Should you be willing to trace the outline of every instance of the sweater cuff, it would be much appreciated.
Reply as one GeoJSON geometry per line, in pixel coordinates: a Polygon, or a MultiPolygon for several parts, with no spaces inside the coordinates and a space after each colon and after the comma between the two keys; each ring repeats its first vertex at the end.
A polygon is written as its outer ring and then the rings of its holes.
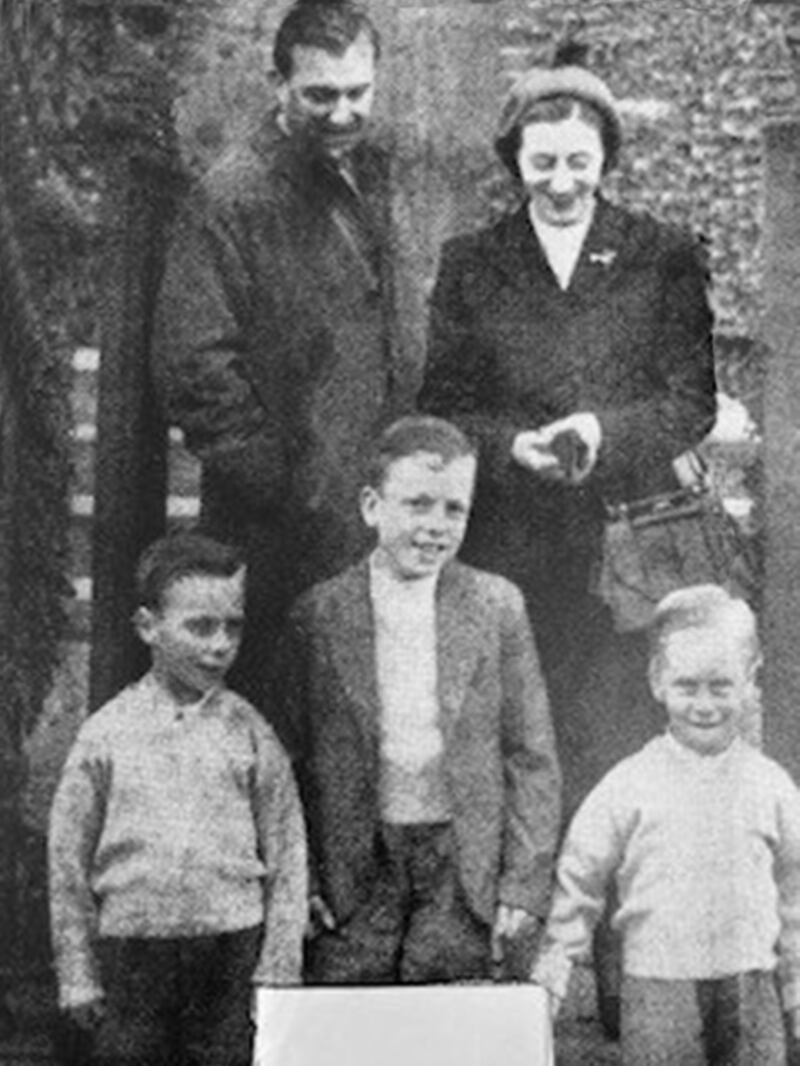
{"type": "Polygon", "coordinates": [[[101,1001],[104,997],[104,991],[98,983],[88,980],[87,981],[66,986],[62,985],[59,991],[59,1008],[64,1011],[74,1010],[101,1001]]]}

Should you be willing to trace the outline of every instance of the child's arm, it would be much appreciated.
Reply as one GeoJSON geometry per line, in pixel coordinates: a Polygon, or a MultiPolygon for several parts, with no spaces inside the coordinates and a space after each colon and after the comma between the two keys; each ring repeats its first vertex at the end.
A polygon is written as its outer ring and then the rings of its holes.
{"type": "Polygon", "coordinates": [[[265,933],[261,956],[253,980],[258,985],[282,986],[299,984],[301,980],[303,938],[308,914],[307,856],[304,820],[288,757],[266,724],[260,722],[257,739],[258,757],[257,779],[254,785],[253,807],[261,856],[265,866],[264,896],[265,906],[265,933]]]}
{"type": "MultiPolygon", "coordinates": [[[[266,716],[290,758],[302,804],[308,802],[306,791],[308,787],[307,768],[309,757],[309,725],[307,717],[310,700],[307,688],[310,671],[310,658],[313,600],[307,595],[302,597],[294,604],[277,648],[272,678],[265,702],[268,708],[266,716]]],[[[336,925],[335,918],[322,894],[316,870],[313,841],[309,836],[308,843],[309,912],[307,918],[307,936],[315,936],[322,928],[332,932],[336,925]]]]}
{"type": "Polygon", "coordinates": [[[91,869],[104,818],[108,777],[99,745],[83,732],[79,737],[66,762],[51,810],[48,847],[51,928],[61,1007],[72,1015],[77,1022],[89,1025],[97,1017],[103,994],[94,951],[97,923],[97,909],[91,886],[91,869]]]}
{"type": "Polygon", "coordinates": [[[620,786],[619,777],[612,772],[586,798],[570,826],[557,867],[556,886],[547,926],[532,974],[532,980],[546,987],[557,1004],[565,997],[573,962],[589,953],[592,933],[604,907],[607,889],[623,858],[626,838],[625,788],[620,786]]]}
{"type": "Polygon", "coordinates": [[[779,899],[780,934],[779,939],[779,969],[781,981],[783,1006],[789,1018],[792,1030],[796,1039],[800,1040],[800,791],[787,776],[783,793],[778,808],[779,823],[774,870],[779,899]]]}
{"type": "Polygon", "coordinates": [[[498,895],[501,906],[545,918],[550,896],[553,862],[557,844],[560,820],[560,777],[545,686],[521,593],[514,585],[504,582],[502,586],[501,619],[502,749],[504,764],[505,794],[502,867],[498,895]]]}

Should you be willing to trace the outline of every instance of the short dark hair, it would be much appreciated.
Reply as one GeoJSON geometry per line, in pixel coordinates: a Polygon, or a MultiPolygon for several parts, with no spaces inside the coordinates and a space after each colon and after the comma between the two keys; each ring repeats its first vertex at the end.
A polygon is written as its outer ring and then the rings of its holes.
{"type": "Polygon", "coordinates": [[[218,541],[204,534],[194,531],[180,531],[162,537],[150,544],[140,558],[136,572],[136,586],[137,606],[158,610],[163,606],[164,597],[168,588],[183,578],[195,576],[233,577],[245,564],[244,555],[238,547],[218,541]]]}
{"type": "Polygon", "coordinates": [[[476,455],[476,448],[462,431],[455,425],[438,417],[426,415],[410,415],[399,419],[387,427],[376,440],[371,450],[366,470],[366,480],[368,485],[376,489],[381,487],[392,464],[400,459],[422,452],[428,452],[439,456],[445,464],[462,457],[476,455]]]}
{"type": "Polygon", "coordinates": [[[376,60],[380,57],[381,46],[379,32],[365,8],[353,0],[295,0],[279,26],[273,46],[273,58],[275,69],[281,78],[288,79],[293,72],[293,50],[298,47],[316,48],[340,57],[362,35],[366,35],[372,43],[376,60]]]}
{"type": "Polygon", "coordinates": [[[604,153],[603,171],[606,172],[614,167],[620,150],[620,138],[618,126],[598,107],[583,98],[563,93],[536,99],[521,115],[516,123],[504,134],[495,141],[495,149],[502,162],[515,178],[519,178],[517,158],[522,138],[522,132],[525,127],[536,122],[556,122],[565,120],[575,114],[589,125],[598,129],[604,153]]]}

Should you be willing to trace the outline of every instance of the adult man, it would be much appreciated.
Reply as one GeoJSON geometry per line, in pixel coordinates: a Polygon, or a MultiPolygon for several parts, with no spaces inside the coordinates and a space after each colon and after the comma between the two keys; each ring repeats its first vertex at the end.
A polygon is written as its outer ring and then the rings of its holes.
{"type": "Polygon", "coordinates": [[[251,143],[237,147],[212,168],[179,217],[165,275],[158,316],[155,376],[170,419],[184,430],[188,444],[203,462],[203,521],[212,533],[246,544],[249,566],[248,627],[236,682],[254,696],[264,655],[290,601],[301,589],[339,569],[364,551],[364,535],[356,513],[360,457],[376,428],[395,408],[397,358],[393,318],[387,154],[366,138],[380,47],[376,28],[355,0],[297,0],[282,22],[274,44],[278,107],[251,143]]]}

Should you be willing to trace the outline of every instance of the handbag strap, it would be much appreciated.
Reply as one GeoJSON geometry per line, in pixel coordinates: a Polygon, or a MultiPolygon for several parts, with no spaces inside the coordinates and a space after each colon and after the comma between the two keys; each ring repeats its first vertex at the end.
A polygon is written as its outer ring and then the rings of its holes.
{"type": "Polygon", "coordinates": [[[638,525],[668,520],[682,514],[694,513],[715,494],[709,464],[695,449],[690,449],[673,461],[673,468],[681,483],[677,489],[629,501],[613,502],[604,501],[607,522],[614,522],[622,520],[638,525]]]}

